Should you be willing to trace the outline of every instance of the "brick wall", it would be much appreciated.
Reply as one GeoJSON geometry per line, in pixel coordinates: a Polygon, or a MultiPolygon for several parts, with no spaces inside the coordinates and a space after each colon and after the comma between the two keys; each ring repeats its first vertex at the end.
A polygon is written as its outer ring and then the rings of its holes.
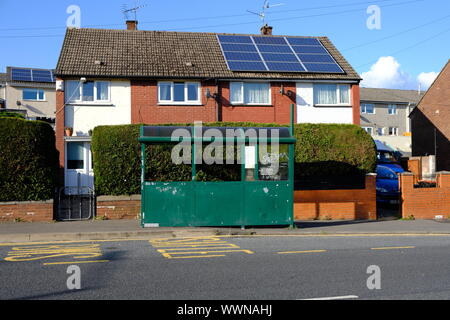
{"type": "MultiPolygon", "coordinates": [[[[12,222],[16,221],[25,222],[50,222],[54,220],[54,209],[53,200],[37,202],[4,202],[0,203],[0,222],[12,222]]],[[[102,196],[97,198],[97,218],[105,218],[109,220],[138,219],[141,211],[141,195],[136,195],[134,196],[117,196],[119,197],[102,196]]]]}
{"type": "Polygon", "coordinates": [[[53,220],[53,199],[48,201],[36,202],[4,202],[0,203],[0,222],[12,222],[16,221],[31,222],[49,222],[53,220]]]}
{"type": "Polygon", "coordinates": [[[221,101],[220,101],[222,121],[227,122],[242,122],[270,123],[289,124],[290,122],[290,108],[291,104],[295,104],[296,91],[296,87],[295,83],[271,83],[271,100],[272,104],[269,106],[259,106],[231,105],[230,100],[230,95],[229,82],[221,82],[219,92],[221,96],[221,101]],[[282,87],[285,94],[284,95],[280,93],[282,87]],[[290,96],[286,95],[290,91],[290,96]]]}
{"type": "Polygon", "coordinates": [[[307,190],[295,191],[294,196],[294,216],[295,220],[377,220],[376,193],[376,175],[367,175],[365,189],[347,190],[307,190]]]}
{"type": "Polygon", "coordinates": [[[443,218],[450,218],[450,172],[439,172],[437,175],[437,188],[414,188],[414,183],[415,179],[413,173],[401,173],[399,182],[401,194],[401,210],[403,219],[413,217],[416,219],[435,219],[437,215],[443,216],[443,218]]]}
{"type": "Polygon", "coordinates": [[[105,218],[109,220],[126,220],[139,219],[141,210],[141,195],[136,195],[134,196],[118,196],[114,197],[108,196],[102,196],[97,198],[97,218],[105,218]]]}
{"type": "Polygon", "coordinates": [[[209,88],[211,94],[217,93],[217,89],[214,82],[202,82],[201,96],[202,106],[192,106],[184,105],[180,106],[170,105],[158,105],[158,90],[157,81],[143,80],[133,80],[131,83],[131,120],[133,124],[141,123],[150,124],[173,123],[190,123],[195,121],[212,122],[217,121],[218,115],[218,108],[215,99],[212,98],[206,99],[206,92],[209,88]]]}
{"type": "Polygon", "coordinates": [[[271,95],[272,105],[268,106],[232,106],[229,100],[230,98],[229,82],[220,82],[216,85],[215,81],[205,81],[201,83],[202,88],[201,92],[202,106],[192,106],[184,105],[180,106],[170,105],[158,105],[158,90],[157,81],[139,80],[131,81],[132,109],[132,123],[144,123],[148,124],[169,123],[187,123],[196,121],[211,122],[219,121],[230,122],[242,122],[275,123],[286,124],[290,123],[290,105],[295,102],[296,88],[295,83],[272,83],[271,95]],[[214,98],[206,98],[206,93],[208,89],[211,94],[218,93],[220,97],[217,102],[214,98]],[[280,91],[282,87],[285,93],[290,92],[290,96],[281,94],[280,91]]]}

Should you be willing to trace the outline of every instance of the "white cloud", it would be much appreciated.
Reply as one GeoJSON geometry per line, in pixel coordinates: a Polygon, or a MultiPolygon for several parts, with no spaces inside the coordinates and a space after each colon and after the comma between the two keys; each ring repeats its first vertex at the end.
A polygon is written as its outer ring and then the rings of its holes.
{"type": "Polygon", "coordinates": [[[432,84],[439,74],[440,73],[435,72],[431,72],[425,73],[427,72],[422,72],[417,78],[418,81],[421,86],[422,89],[428,89],[432,84]]]}
{"type": "Polygon", "coordinates": [[[428,89],[438,74],[435,72],[422,73],[415,79],[408,73],[402,70],[399,62],[393,56],[387,56],[385,57],[380,57],[378,61],[373,65],[371,66],[370,70],[361,74],[363,80],[361,83],[361,87],[383,88],[392,89],[404,89],[417,90],[420,83],[422,91],[428,89]]]}

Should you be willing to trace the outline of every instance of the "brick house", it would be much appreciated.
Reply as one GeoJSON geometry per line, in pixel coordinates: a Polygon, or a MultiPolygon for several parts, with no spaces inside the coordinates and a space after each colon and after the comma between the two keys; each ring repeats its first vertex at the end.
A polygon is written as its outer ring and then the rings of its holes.
{"type": "Polygon", "coordinates": [[[435,155],[436,159],[436,171],[450,171],[450,99],[450,59],[448,62],[421,100],[416,108],[410,114],[412,129],[412,152],[413,156],[422,156],[435,155]]]}
{"type": "Polygon", "coordinates": [[[360,112],[359,76],[334,46],[327,37],[297,37],[273,36],[271,27],[263,27],[259,35],[233,35],[209,33],[146,31],[137,30],[137,21],[127,21],[128,30],[84,29],[68,29],[65,38],[55,73],[57,77],[57,116],[56,125],[57,147],[60,152],[60,166],[65,169],[65,186],[76,186],[80,181],[84,185],[92,185],[92,164],[90,152],[90,130],[100,125],[133,124],[183,123],[196,121],[211,122],[219,121],[230,122],[243,121],[263,123],[289,124],[291,103],[296,105],[296,122],[336,123],[359,124],[360,112]],[[75,135],[68,137],[64,134],[64,127],[72,127],[75,135]]]}

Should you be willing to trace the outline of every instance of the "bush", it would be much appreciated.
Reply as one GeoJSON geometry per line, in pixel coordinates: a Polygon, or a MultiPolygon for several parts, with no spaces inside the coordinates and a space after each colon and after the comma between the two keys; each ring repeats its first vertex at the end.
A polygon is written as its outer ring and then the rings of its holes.
{"type": "Polygon", "coordinates": [[[55,147],[55,135],[51,126],[45,122],[25,120],[13,117],[11,118],[0,118],[0,201],[38,201],[52,199],[57,181],[58,159],[58,153],[55,147]]]}
{"type": "MultiPolygon", "coordinates": [[[[328,177],[351,176],[359,176],[376,170],[376,149],[372,138],[361,128],[353,125],[315,124],[297,124],[295,128],[295,135],[298,140],[295,149],[295,160],[296,164],[295,179],[300,180],[320,176],[328,177]]],[[[92,141],[92,148],[94,160],[95,186],[97,195],[112,195],[135,194],[140,193],[141,162],[140,157],[141,148],[138,141],[140,125],[124,125],[120,126],[102,126],[94,129],[92,141]]],[[[156,181],[190,181],[191,166],[186,165],[175,166],[171,161],[170,154],[171,148],[167,146],[149,146],[146,151],[147,157],[147,178],[156,181]]],[[[216,166],[198,166],[198,180],[205,181],[236,180],[236,175],[239,170],[232,166],[216,166]]],[[[256,127],[274,127],[280,125],[274,124],[234,123],[217,122],[205,124],[205,126],[256,127]]]]}
{"type": "Polygon", "coordinates": [[[24,115],[20,113],[13,112],[1,111],[0,109],[0,118],[14,118],[25,119],[25,117],[24,115]]]}

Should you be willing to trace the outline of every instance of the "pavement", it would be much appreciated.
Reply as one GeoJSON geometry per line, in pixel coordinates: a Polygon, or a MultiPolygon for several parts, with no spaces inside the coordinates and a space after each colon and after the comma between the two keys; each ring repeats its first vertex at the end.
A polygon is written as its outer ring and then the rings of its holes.
{"type": "Polygon", "coordinates": [[[306,236],[329,235],[372,235],[450,235],[450,221],[418,220],[409,221],[405,220],[371,221],[300,221],[296,223],[296,228],[253,228],[243,230],[240,228],[141,228],[139,220],[116,220],[98,221],[39,223],[0,223],[0,243],[10,243],[44,241],[104,240],[115,239],[140,239],[173,238],[213,236],[306,236]]]}

